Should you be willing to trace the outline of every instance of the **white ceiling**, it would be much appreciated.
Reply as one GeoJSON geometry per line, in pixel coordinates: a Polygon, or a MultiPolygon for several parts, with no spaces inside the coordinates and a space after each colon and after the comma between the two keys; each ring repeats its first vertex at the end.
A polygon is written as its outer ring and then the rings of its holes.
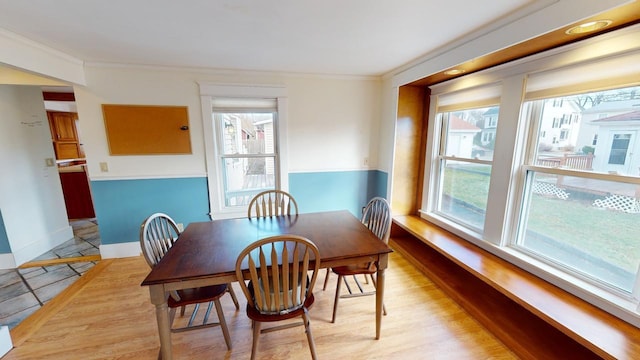
{"type": "Polygon", "coordinates": [[[354,75],[381,75],[486,26],[522,7],[536,1],[524,0],[303,0],[83,0],[0,0],[0,27],[29,39],[43,44],[89,63],[109,63],[230,69],[319,74],[354,75]]]}

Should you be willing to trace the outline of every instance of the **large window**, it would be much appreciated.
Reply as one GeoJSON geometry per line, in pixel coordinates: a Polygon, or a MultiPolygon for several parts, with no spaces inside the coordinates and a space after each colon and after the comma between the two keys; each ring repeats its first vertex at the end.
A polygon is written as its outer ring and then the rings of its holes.
{"type": "Polygon", "coordinates": [[[598,37],[560,49],[432,86],[429,115],[424,192],[421,216],[589,301],[635,325],[640,326],[640,180],[640,54],[640,46],[636,41],[640,28],[635,27],[598,37]]]}
{"type": "Polygon", "coordinates": [[[540,136],[531,136],[529,162],[523,167],[526,173],[524,210],[521,219],[518,245],[545,259],[628,294],[632,293],[640,261],[640,243],[637,232],[640,224],[640,186],[633,182],[640,174],[640,142],[633,141],[640,128],[640,111],[636,108],[640,103],[640,87],[635,86],[532,101],[524,104],[528,116],[526,122],[537,125],[537,133],[541,133],[555,112],[561,111],[567,114],[579,114],[580,121],[570,124],[572,137],[564,136],[564,142],[549,144],[540,136]],[[593,146],[592,138],[603,139],[593,146]],[[555,103],[562,103],[563,107],[551,107],[555,103]],[[608,117],[599,116],[607,111],[608,117]]]}

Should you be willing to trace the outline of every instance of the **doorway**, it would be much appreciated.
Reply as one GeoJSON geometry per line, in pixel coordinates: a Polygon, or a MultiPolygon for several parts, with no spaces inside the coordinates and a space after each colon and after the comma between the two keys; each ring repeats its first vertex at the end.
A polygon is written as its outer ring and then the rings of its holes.
{"type": "Polygon", "coordinates": [[[59,258],[63,261],[92,261],[99,260],[99,251],[100,239],[87,170],[85,154],[78,124],[80,120],[78,116],[72,87],[51,86],[42,88],[45,109],[47,114],[55,156],[55,161],[60,179],[69,224],[73,230],[74,238],[44,254],[38,258],[42,260],[59,258]]]}
{"type": "MultiPolygon", "coordinates": [[[[67,216],[59,178],[58,165],[52,146],[53,140],[43,102],[43,84],[48,84],[47,79],[37,80],[27,84],[1,84],[0,89],[1,108],[4,116],[0,126],[2,137],[0,162],[7,165],[20,164],[11,170],[11,176],[2,176],[2,214],[4,223],[9,225],[7,235],[9,255],[5,256],[0,276],[9,280],[0,284],[0,323],[7,324],[17,323],[57,295],[82,274],[90,269],[101,259],[99,250],[100,238],[95,218],[71,219],[67,216]]],[[[57,99],[45,107],[49,110],[64,112],[76,112],[74,99],[57,99]]],[[[56,90],[73,94],[73,89],[65,85],[54,84],[56,90]]],[[[85,160],[83,155],[74,159],[80,161],[85,160]]]]}

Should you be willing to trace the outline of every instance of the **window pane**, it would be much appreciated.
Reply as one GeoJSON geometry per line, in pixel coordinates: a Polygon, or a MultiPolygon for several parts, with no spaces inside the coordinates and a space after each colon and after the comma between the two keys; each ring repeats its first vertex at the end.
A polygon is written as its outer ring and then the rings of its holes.
{"type": "Polygon", "coordinates": [[[445,145],[445,155],[461,158],[473,158],[485,160],[492,160],[495,141],[495,137],[498,120],[498,115],[499,107],[494,107],[457,111],[443,114],[446,124],[445,145]]]}
{"type": "Polygon", "coordinates": [[[636,86],[539,100],[532,103],[539,108],[539,128],[533,165],[584,171],[584,176],[561,176],[539,172],[527,174],[532,178],[525,190],[528,203],[522,222],[524,231],[519,243],[527,249],[597,280],[628,292],[632,290],[640,260],[640,244],[633,235],[633,224],[640,220],[639,185],[616,181],[611,175],[611,180],[597,180],[588,173],[613,174],[638,177],[640,170],[640,150],[640,143],[636,138],[640,129],[640,87],[636,86]]]}
{"type": "Polygon", "coordinates": [[[624,134],[614,134],[612,144],[610,151],[609,160],[609,164],[623,165],[625,164],[630,143],[633,134],[629,133],[624,134]]]}
{"type": "Polygon", "coordinates": [[[275,188],[275,157],[264,157],[252,158],[248,157],[246,158],[225,158],[224,160],[225,202],[225,206],[246,206],[256,193],[266,190],[275,188]]]}
{"type": "Polygon", "coordinates": [[[640,185],[570,176],[558,176],[550,174],[529,172],[528,176],[532,177],[531,185],[527,189],[528,204],[523,222],[523,235],[520,245],[547,258],[625,291],[631,292],[640,261],[640,244],[637,233],[640,216],[640,201],[636,198],[640,191],[640,185]]]}
{"type": "Polygon", "coordinates": [[[539,134],[536,146],[536,164],[541,166],[558,167],[602,173],[613,173],[630,176],[640,176],[640,142],[637,138],[640,132],[640,86],[636,86],[605,91],[586,93],[537,101],[541,109],[539,134]]]}
{"type": "Polygon", "coordinates": [[[491,166],[460,161],[444,160],[444,170],[442,178],[442,188],[439,199],[438,211],[452,218],[477,229],[483,229],[485,216],[491,170],[491,166]]]}
{"type": "Polygon", "coordinates": [[[239,154],[274,154],[274,113],[216,113],[216,118],[220,121],[222,126],[223,146],[223,153],[226,155],[239,154]]]}

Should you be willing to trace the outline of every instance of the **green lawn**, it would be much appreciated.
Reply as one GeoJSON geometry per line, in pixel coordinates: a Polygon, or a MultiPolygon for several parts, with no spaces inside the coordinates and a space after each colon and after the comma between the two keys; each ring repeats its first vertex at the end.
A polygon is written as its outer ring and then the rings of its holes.
{"type": "Polygon", "coordinates": [[[455,167],[447,167],[445,171],[444,184],[444,193],[481,209],[485,209],[487,201],[489,186],[489,178],[492,167],[485,165],[464,165],[464,170],[459,170],[455,167]]]}
{"type": "MultiPolygon", "coordinates": [[[[588,202],[571,201],[571,195],[568,200],[536,195],[532,195],[531,202],[528,229],[535,232],[553,239],[633,273],[637,271],[640,255],[640,243],[638,237],[640,214],[631,214],[594,207],[588,202]]],[[[445,172],[444,193],[482,209],[486,209],[490,170],[489,166],[473,165],[467,167],[463,170],[453,167],[448,167],[445,172]]]]}
{"type": "Polygon", "coordinates": [[[581,203],[564,200],[533,195],[531,203],[528,228],[531,230],[569,245],[590,255],[620,267],[632,273],[636,272],[640,255],[640,243],[637,232],[640,215],[599,208],[581,203]]]}

